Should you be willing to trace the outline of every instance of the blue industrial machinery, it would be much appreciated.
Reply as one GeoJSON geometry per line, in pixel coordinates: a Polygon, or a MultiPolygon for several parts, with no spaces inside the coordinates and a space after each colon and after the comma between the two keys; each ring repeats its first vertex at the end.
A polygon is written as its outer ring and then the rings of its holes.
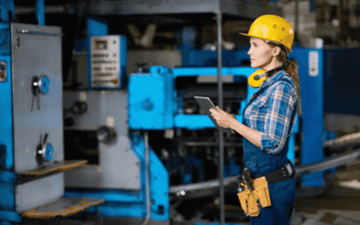
{"type": "MultiPolygon", "coordinates": [[[[122,220],[126,219],[138,221],[148,218],[151,222],[168,224],[170,219],[170,185],[187,184],[217,179],[216,170],[218,163],[218,149],[217,131],[213,123],[199,108],[193,99],[193,95],[205,95],[211,97],[216,104],[217,67],[187,67],[171,69],[163,66],[151,66],[149,71],[136,73],[129,75],[127,88],[93,90],[89,85],[89,90],[64,90],[65,123],[65,158],[69,160],[84,157],[90,161],[88,165],[66,174],[65,181],[66,191],[64,195],[74,197],[81,196],[103,198],[106,202],[97,208],[104,217],[122,220]],[[75,113],[74,106],[81,103],[88,106],[80,113],[75,113]],[[104,142],[104,136],[114,137],[111,141],[104,142]],[[102,133],[100,127],[105,127],[109,132],[102,133]],[[148,161],[145,157],[149,154],[148,161]]],[[[255,69],[248,67],[226,67],[222,69],[224,88],[224,108],[235,115],[238,120],[242,121],[242,113],[247,101],[256,90],[247,84],[247,78],[255,69]]],[[[226,136],[226,161],[224,177],[234,176],[240,173],[241,145],[241,137],[236,135],[226,136]]],[[[295,136],[299,130],[297,124],[291,136],[289,158],[294,161],[295,136]]],[[[105,40],[107,36],[95,34],[99,39],[105,40]]],[[[124,44],[119,48],[127,48],[124,44]]]]}
{"type": "MultiPolygon", "coordinates": [[[[165,67],[155,66],[151,66],[149,73],[143,73],[131,74],[129,78],[129,128],[135,130],[156,130],[177,129],[177,136],[182,129],[186,130],[201,131],[208,129],[215,129],[214,125],[204,112],[200,112],[200,110],[193,98],[194,95],[199,95],[210,96],[216,103],[216,78],[217,68],[213,67],[203,67],[197,68],[189,67],[169,69],[165,67]]],[[[242,113],[245,106],[251,95],[257,90],[247,85],[247,78],[255,69],[248,67],[227,67],[222,69],[224,84],[224,89],[225,109],[232,112],[240,122],[242,119],[242,113]]],[[[294,161],[295,134],[298,133],[298,124],[291,135],[290,142],[289,158],[294,161]]],[[[231,171],[224,176],[234,176],[240,172],[240,166],[236,164],[227,169],[231,171]]],[[[198,146],[202,146],[198,138],[198,146]]],[[[241,142],[239,136],[236,142],[241,142]]],[[[193,161],[192,155],[188,160],[193,161]]],[[[208,144],[212,141],[208,140],[208,144]]],[[[234,162],[230,160],[229,163],[234,162]]],[[[198,163],[191,163],[195,165],[198,163]]],[[[202,166],[200,170],[204,169],[202,166]]]]}
{"type": "MultiPolygon", "coordinates": [[[[96,52],[94,41],[109,47],[110,39],[124,40],[123,36],[109,35],[105,20],[92,17],[87,19],[88,73],[88,90],[64,90],[65,128],[65,160],[86,159],[90,162],[87,166],[65,174],[65,195],[71,197],[85,196],[105,199],[105,204],[99,206],[98,210],[104,217],[116,220],[142,221],[159,224],[168,224],[170,220],[170,199],[169,186],[206,182],[212,179],[217,179],[217,169],[219,164],[218,133],[213,123],[201,110],[193,98],[194,95],[209,96],[217,105],[217,68],[210,65],[195,68],[191,65],[180,68],[169,68],[162,66],[151,66],[149,70],[129,75],[127,84],[109,88],[107,85],[92,87],[95,67],[103,68],[107,66],[106,58],[94,59],[93,54],[109,54],[105,52],[96,52]],[[77,105],[83,105],[81,111],[75,109],[77,105]]],[[[224,86],[224,109],[235,115],[238,120],[242,122],[242,113],[249,98],[257,90],[247,85],[247,78],[256,69],[243,67],[225,67],[221,70],[224,86]]],[[[242,152],[241,137],[235,134],[225,136],[225,160],[224,177],[234,176],[240,173],[242,152]]],[[[294,162],[295,154],[295,136],[299,131],[297,124],[291,135],[290,141],[289,158],[294,162]]],[[[126,41],[121,42],[118,53],[122,59],[126,58],[126,41]]],[[[193,61],[202,63],[200,56],[193,61]]],[[[184,50],[184,59],[186,59],[186,50],[184,50]]],[[[119,74],[121,80],[121,70],[119,74]]]]}
{"type": "Polygon", "coordinates": [[[0,2],[1,17],[0,30],[1,34],[0,63],[0,87],[2,92],[0,118],[0,197],[0,224],[25,223],[26,220],[46,219],[54,219],[71,208],[73,214],[82,211],[88,207],[95,206],[102,203],[103,199],[77,199],[64,197],[64,176],[63,171],[79,167],[86,164],[86,160],[70,161],[64,161],[62,101],[62,71],[61,60],[62,32],[60,27],[50,26],[44,26],[44,1],[38,0],[36,4],[36,13],[39,25],[12,23],[14,12],[14,1],[4,1],[0,2]],[[52,210],[58,210],[59,214],[54,214],[52,210]]]}
{"type": "MultiPolygon", "coordinates": [[[[147,132],[143,132],[139,129],[133,130],[129,129],[128,120],[128,98],[126,69],[127,49],[126,37],[121,35],[107,35],[107,28],[106,21],[95,18],[87,18],[88,69],[88,90],[64,90],[65,128],[65,159],[72,160],[86,158],[89,162],[87,166],[65,174],[65,196],[74,197],[82,196],[103,198],[106,203],[98,208],[99,213],[105,217],[117,220],[141,223],[141,222],[163,224],[169,224],[170,219],[169,184],[168,172],[149,144],[147,132]]],[[[147,107],[152,110],[151,102],[147,107]]]]}
{"type": "MultiPolygon", "coordinates": [[[[126,75],[127,41],[124,35],[108,35],[107,20],[93,16],[87,18],[87,34],[86,41],[88,61],[88,84],[86,89],[62,90],[59,50],[61,30],[53,27],[11,24],[4,12],[15,10],[13,4],[2,1],[1,7],[0,40],[0,86],[4,94],[0,101],[2,121],[0,139],[0,195],[8,197],[0,199],[0,224],[10,224],[14,222],[21,222],[24,212],[63,197],[97,199],[104,199],[105,203],[96,207],[91,207],[83,214],[92,214],[98,212],[106,218],[133,223],[170,224],[170,200],[188,194],[184,192],[170,193],[170,186],[200,184],[218,178],[219,154],[219,137],[217,129],[192,98],[196,95],[208,96],[217,104],[219,103],[217,90],[217,53],[213,51],[194,50],[194,27],[189,27],[180,34],[185,39],[183,49],[183,67],[171,68],[152,65],[148,71],[126,75]],[[51,174],[40,179],[31,178],[21,179],[26,172],[45,167],[52,167],[59,161],[78,161],[87,159],[87,165],[64,173],[51,174]],[[31,38],[39,36],[40,44],[52,43],[43,51],[33,50],[36,46],[31,38]],[[26,191],[31,189],[38,191],[30,197],[26,191]],[[38,59],[39,63],[29,62],[29,58],[38,59]],[[36,57],[27,53],[37,52],[40,56],[36,57]],[[24,103],[22,99],[30,97],[30,101],[24,103]],[[59,54],[49,54],[49,49],[59,54]]],[[[295,47],[290,57],[298,63],[302,92],[303,112],[291,134],[288,158],[295,163],[296,153],[301,165],[324,160],[323,141],[323,118],[324,108],[334,111],[338,109],[325,100],[326,92],[332,93],[323,86],[333,81],[324,76],[331,61],[332,50],[306,49],[295,47]]],[[[223,67],[221,71],[223,87],[223,109],[232,114],[241,122],[244,108],[250,97],[257,90],[247,85],[247,78],[255,69],[248,67],[247,49],[233,51],[223,51],[223,67]]],[[[224,177],[237,176],[241,171],[242,144],[240,136],[236,134],[225,134],[225,159],[224,177]]],[[[324,187],[324,171],[309,174],[302,177],[302,186],[324,187]]],[[[44,1],[36,0],[36,13],[40,25],[44,25],[44,1]]],[[[94,4],[84,8],[84,12],[94,12],[94,4]]],[[[203,10],[202,4],[196,4],[196,10],[203,10]]],[[[238,7],[226,7],[231,13],[238,7]]],[[[165,8],[157,7],[152,10],[169,10],[165,8]]],[[[116,7],[124,2],[111,3],[116,7]]]]}
{"type": "MultiPolygon", "coordinates": [[[[175,68],[171,70],[167,67],[157,66],[152,66],[148,73],[130,74],[127,92],[123,90],[81,91],[64,91],[64,105],[65,109],[71,108],[77,102],[86,102],[89,110],[81,114],[66,114],[73,119],[73,123],[65,124],[65,159],[77,159],[77,152],[85,153],[79,157],[86,157],[90,162],[93,148],[98,148],[96,159],[87,166],[66,174],[66,196],[76,197],[81,196],[102,198],[107,201],[97,209],[105,217],[121,218],[128,217],[136,219],[146,218],[147,198],[151,199],[150,219],[154,222],[169,222],[169,187],[171,178],[175,184],[189,184],[195,181],[201,182],[209,179],[209,174],[204,174],[207,161],[216,161],[215,150],[217,145],[213,138],[216,130],[214,125],[211,121],[194,103],[192,92],[201,91],[206,95],[213,95],[216,87],[216,68],[175,68]],[[174,145],[165,146],[167,141],[163,138],[148,142],[155,143],[154,148],[164,147],[162,153],[155,154],[154,149],[146,143],[147,135],[153,131],[166,131],[169,139],[176,140],[174,145]],[[208,158],[199,158],[188,152],[184,158],[175,146],[186,152],[191,143],[186,139],[192,139],[199,148],[205,147],[214,152],[208,154],[208,158]],[[102,125],[114,130],[115,136],[113,141],[102,143],[99,138],[99,129],[102,125]],[[94,132],[93,137],[100,142],[91,146],[81,146],[81,139],[90,139],[89,132],[94,132]],[[147,147],[149,152],[149,169],[147,169],[145,156],[147,147]],[[201,178],[196,179],[191,168],[195,168],[201,178]],[[186,134],[192,131],[197,132],[198,138],[186,134]],[[145,180],[149,173],[149,185],[145,180]],[[175,176],[180,176],[178,180],[173,180],[175,176]],[[149,188],[150,196],[145,195],[149,188]],[[78,143],[74,139],[80,139],[78,143]]],[[[226,106],[236,114],[237,119],[241,121],[243,109],[250,96],[255,90],[247,85],[247,77],[255,70],[248,67],[222,68],[225,85],[229,91],[225,91],[226,106]]],[[[240,173],[240,164],[235,162],[233,157],[229,156],[225,176],[234,176],[240,173]]],[[[294,136],[299,130],[295,128],[291,137],[291,146],[289,152],[289,157],[294,160],[294,136]]],[[[241,144],[240,137],[227,137],[233,144],[228,148],[233,150],[241,144]]],[[[217,179],[213,174],[212,179],[217,179]]]]}

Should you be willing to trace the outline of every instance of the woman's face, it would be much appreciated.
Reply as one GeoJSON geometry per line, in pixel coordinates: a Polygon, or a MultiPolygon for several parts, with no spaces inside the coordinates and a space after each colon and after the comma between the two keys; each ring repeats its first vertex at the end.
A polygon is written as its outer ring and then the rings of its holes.
{"type": "Polygon", "coordinates": [[[273,53],[274,49],[269,45],[262,39],[253,37],[251,37],[250,40],[250,48],[248,52],[248,54],[250,57],[251,67],[254,68],[262,68],[266,70],[266,66],[270,63],[274,56],[273,53]]]}

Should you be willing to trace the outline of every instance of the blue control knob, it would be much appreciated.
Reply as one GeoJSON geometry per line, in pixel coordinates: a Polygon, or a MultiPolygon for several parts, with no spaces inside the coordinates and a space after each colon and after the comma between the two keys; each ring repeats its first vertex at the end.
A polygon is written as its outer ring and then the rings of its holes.
{"type": "Polygon", "coordinates": [[[40,148],[38,150],[38,154],[40,157],[42,161],[48,162],[52,160],[54,152],[53,148],[54,147],[50,144],[45,143],[45,144],[39,146],[40,148]]]}
{"type": "Polygon", "coordinates": [[[47,144],[45,147],[45,151],[43,155],[44,160],[48,162],[52,160],[54,151],[53,148],[54,147],[50,144],[47,144]]]}
{"type": "Polygon", "coordinates": [[[46,94],[50,91],[49,90],[50,81],[47,75],[41,75],[39,78],[38,83],[38,87],[41,94],[46,94]]]}
{"type": "Polygon", "coordinates": [[[42,135],[40,135],[40,142],[38,146],[37,147],[37,153],[36,157],[38,161],[39,164],[41,164],[44,162],[48,162],[52,160],[53,159],[54,151],[53,146],[49,143],[47,143],[47,139],[49,135],[50,134],[46,133],[45,132],[44,139],[42,139],[42,135]]]}

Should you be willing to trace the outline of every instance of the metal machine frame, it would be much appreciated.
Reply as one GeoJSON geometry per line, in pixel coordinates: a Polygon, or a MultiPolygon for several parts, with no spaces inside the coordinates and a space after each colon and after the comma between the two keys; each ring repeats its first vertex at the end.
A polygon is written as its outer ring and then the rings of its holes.
{"type": "MultiPolygon", "coordinates": [[[[265,13],[281,14],[280,8],[273,6],[266,6],[260,3],[252,1],[241,1],[237,0],[229,1],[214,0],[204,5],[201,0],[193,1],[149,1],[142,0],[142,1],[131,2],[125,1],[105,1],[84,3],[79,5],[79,8],[83,14],[87,16],[120,15],[131,15],[158,14],[183,14],[206,13],[216,15],[216,19],[218,28],[217,42],[218,60],[218,67],[217,71],[218,83],[218,90],[219,107],[223,107],[223,97],[221,73],[222,69],[222,43],[221,32],[223,15],[235,16],[253,19],[265,13]]],[[[223,156],[224,150],[224,146],[223,133],[219,132],[219,137],[220,161],[219,167],[220,181],[220,199],[221,223],[224,224],[224,201],[223,168],[224,160],[223,156]]],[[[107,31],[106,25],[102,22],[99,25],[103,28],[99,30],[102,33],[97,35],[106,35],[107,31]]],[[[97,31],[91,31],[92,28],[89,25],[91,18],[88,22],[88,36],[87,40],[89,41],[89,36],[94,35],[97,31]]]]}
{"type": "Polygon", "coordinates": [[[62,172],[85,165],[88,161],[64,161],[63,154],[62,80],[61,54],[62,38],[62,31],[60,27],[50,26],[44,26],[44,1],[38,0],[36,4],[36,13],[39,25],[15,23],[11,22],[14,15],[14,1],[0,2],[1,16],[0,30],[1,34],[0,63],[0,85],[3,95],[0,101],[1,109],[0,162],[0,217],[0,224],[22,223],[26,220],[47,219],[54,219],[59,216],[66,216],[83,211],[88,207],[100,205],[104,200],[100,199],[68,198],[64,197],[64,176],[62,172]]]}

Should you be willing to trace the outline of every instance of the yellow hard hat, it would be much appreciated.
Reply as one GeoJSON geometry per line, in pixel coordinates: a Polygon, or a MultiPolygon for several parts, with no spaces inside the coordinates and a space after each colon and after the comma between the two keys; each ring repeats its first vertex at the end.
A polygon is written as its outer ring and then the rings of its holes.
{"type": "Polygon", "coordinates": [[[269,15],[264,15],[257,18],[251,25],[248,34],[244,33],[240,33],[240,34],[251,37],[255,37],[263,39],[283,45],[288,53],[292,52],[291,48],[293,43],[294,37],[294,30],[290,23],[285,19],[279,16],[273,15],[267,14],[269,15]]]}

